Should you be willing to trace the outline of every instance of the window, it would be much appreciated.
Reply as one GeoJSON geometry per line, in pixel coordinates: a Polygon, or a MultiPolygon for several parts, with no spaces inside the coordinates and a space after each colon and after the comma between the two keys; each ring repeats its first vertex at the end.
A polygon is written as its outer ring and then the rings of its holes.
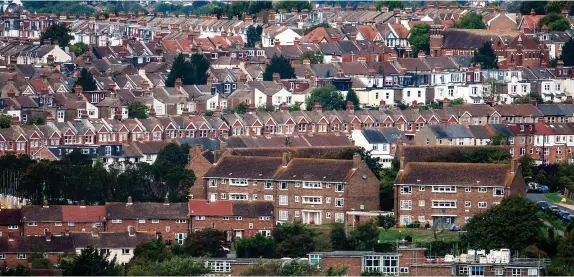
{"type": "Polygon", "coordinates": [[[226,199],[227,198],[227,194],[225,193],[221,193],[220,196],[221,199],[226,199]]]}
{"type": "Polygon", "coordinates": [[[411,210],[412,208],[412,201],[410,200],[401,200],[400,203],[400,210],[411,210]]]}
{"type": "Polygon", "coordinates": [[[152,220],[152,223],[155,224],[159,224],[160,222],[160,220],[156,219],[152,220]]]}
{"type": "Polygon", "coordinates": [[[288,196],[284,195],[280,195],[279,198],[279,205],[288,205],[288,196]]]}
{"type": "Polygon", "coordinates": [[[479,187],[478,190],[478,192],[487,192],[488,190],[488,188],[486,187],[479,187]]]}
{"type": "Polygon", "coordinates": [[[1,253],[0,254],[0,260],[5,260],[5,254],[1,253]]]}
{"type": "Polygon", "coordinates": [[[10,230],[15,230],[19,228],[19,226],[17,225],[9,225],[8,228],[10,230]]]}
{"type": "Polygon", "coordinates": [[[56,222],[55,221],[54,226],[62,226],[63,225],[62,222],[56,222]]]}
{"type": "Polygon", "coordinates": [[[418,221],[421,222],[425,222],[425,216],[418,216],[418,221]]]}
{"type": "Polygon", "coordinates": [[[400,269],[400,273],[403,274],[408,274],[409,272],[409,268],[407,267],[401,267],[400,269]]]}
{"type": "Polygon", "coordinates": [[[273,195],[264,195],[264,200],[269,201],[273,201],[273,195]]]}
{"type": "Polygon", "coordinates": [[[253,229],[254,226],[253,223],[249,223],[249,229],[253,229]]]}
{"type": "Polygon", "coordinates": [[[75,226],[75,222],[68,222],[68,226],[75,226]]]}
{"type": "Polygon", "coordinates": [[[259,230],[258,233],[259,233],[266,237],[270,237],[272,233],[271,232],[270,230],[259,230]]]}
{"type": "Polygon", "coordinates": [[[322,204],[322,197],[310,196],[303,196],[303,204],[322,204]]]}
{"type": "Polygon", "coordinates": [[[283,220],[284,221],[288,220],[288,211],[282,210],[281,210],[279,212],[279,220],[283,220]]]}
{"type": "Polygon", "coordinates": [[[252,196],[252,200],[257,200],[258,199],[258,195],[257,194],[253,194],[252,196]]]}
{"type": "Polygon", "coordinates": [[[519,268],[512,268],[512,276],[521,276],[522,272],[523,271],[519,268]]]}
{"type": "Polygon", "coordinates": [[[445,193],[456,193],[456,187],[454,186],[432,186],[432,192],[445,193]]]}
{"type": "Polygon", "coordinates": [[[344,184],[340,183],[342,184],[336,184],[336,188],[335,191],[338,192],[344,192],[344,184]]]}
{"type": "Polygon", "coordinates": [[[465,201],[465,207],[471,207],[471,201],[465,201]]]}
{"type": "Polygon", "coordinates": [[[245,179],[230,179],[230,185],[237,186],[246,186],[248,185],[248,181],[245,179]]]}
{"type": "Polygon", "coordinates": [[[312,265],[319,265],[321,258],[321,257],[322,256],[314,254],[316,255],[309,255],[309,263],[312,265]]]}
{"type": "Polygon", "coordinates": [[[223,219],[224,220],[229,220],[229,217],[228,216],[224,216],[223,219]]]}
{"type": "Polygon", "coordinates": [[[478,207],[481,208],[486,208],[487,207],[487,203],[485,202],[478,202],[478,207]]]}
{"type": "Polygon", "coordinates": [[[210,268],[212,272],[231,272],[231,265],[229,262],[225,261],[209,261],[206,266],[210,268]]]}
{"type": "Polygon", "coordinates": [[[458,276],[468,276],[468,266],[465,266],[463,265],[459,267],[459,272],[458,276]]]}
{"type": "Polygon", "coordinates": [[[412,190],[412,187],[410,186],[406,186],[402,185],[404,186],[400,186],[400,193],[403,194],[411,194],[412,190]]]}
{"type": "Polygon", "coordinates": [[[528,268],[528,276],[538,276],[538,269],[534,268],[530,268],[529,270],[528,268]]]}
{"type": "Polygon", "coordinates": [[[288,183],[286,182],[281,182],[280,185],[281,185],[280,189],[283,190],[287,190],[288,188],[288,183]]]}
{"type": "Polygon", "coordinates": [[[471,192],[471,187],[465,187],[465,192],[471,192]]]}
{"type": "Polygon", "coordinates": [[[335,213],[335,222],[338,223],[344,223],[344,213],[335,213]]]}
{"type": "Polygon", "coordinates": [[[471,277],[480,277],[484,276],[484,266],[471,266],[471,277]]]}
{"type": "Polygon", "coordinates": [[[147,221],[144,219],[139,219],[138,222],[139,224],[143,224],[147,221]]]}
{"type": "Polygon", "coordinates": [[[125,248],[123,249],[122,250],[122,255],[129,255],[130,253],[130,249],[125,248]]]}
{"type": "Polygon", "coordinates": [[[273,186],[271,181],[265,181],[264,185],[264,189],[273,189],[273,186]]]}
{"type": "Polygon", "coordinates": [[[209,179],[209,187],[216,187],[217,185],[217,179],[209,179]]]}
{"type": "Polygon", "coordinates": [[[118,223],[122,223],[122,220],[120,219],[112,219],[112,223],[117,224],[118,223]]]}
{"type": "Polygon", "coordinates": [[[37,226],[37,222],[28,222],[27,225],[30,226],[37,226]]]}
{"type": "Polygon", "coordinates": [[[205,216],[195,216],[195,220],[202,221],[204,221],[205,220],[205,216]]]}
{"type": "Polygon", "coordinates": [[[298,218],[299,216],[300,218],[300,211],[295,211],[294,214],[294,216],[298,218]]]}
{"type": "Polygon", "coordinates": [[[26,253],[18,253],[17,256],[17,260],[25,260],[26,258],[26,253]]]}
{"type": "Polygon", "coordinates": [[[425,206],[425,200],[419,200],[419,206],[421,207],[425,206]]]}
{"type": "Polygon", "coordinates": [[[504,187],[497,187],[493,188],[493,196],[503,196],[504,194],[504,187]]]}
{"type": "Polygon", "coordinates": [[[319,182],[303,182],[303,188],[310,189],[321,189],[322,187],[321,183],[319,182]]]}
{"type": "Polygon", "coordinates": [[[248,196],[247,194],[231,193],[229,195],[229,199],[232,200],[248,200],[248,196]]]}
{"type": "Polygon", "coordinates": [[[326,203],[329,204],[331,203],[331,198],[330,197],[326,197],[326,203]]]}
{"type": "Polygon", "coordinates": [[[419,191],[425,191],[425,187],[423,186],[419,186],[419,191]]]}
{"type": "Polygon", "coordinates": [[[452,200],[432,200],[432,208],[456,208],[456,201],[452,200]]]}
{"type": "Polygon", "coordinates": [[[326,212],[326,218],[330,219],[331,217],[331,212],[326,212]]]}
{"type": "Polygon", "coordinates": [[[344,199],[342,198],[335,198],[335,207],[343,207],[344,205],[344,199]]]}
{"type": "Polygon", "coordinates": [[[300,197],[299,196],[295,196],[295,202],[299,202],[300,201],[300,197]]]}
{"type": "Polygon", "coordinates": [[[242,219],[242,216],[236,216],[235,219],[239,221],[243,220],[242,219]]]}

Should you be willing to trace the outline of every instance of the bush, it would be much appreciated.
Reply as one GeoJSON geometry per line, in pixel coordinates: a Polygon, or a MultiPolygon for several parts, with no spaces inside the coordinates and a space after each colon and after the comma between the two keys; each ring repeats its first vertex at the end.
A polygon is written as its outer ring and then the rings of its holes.
{"type": "Polygon", "coordinates": [[[416,222],[413,222],[409,224],[406,225],[407,228],[419,228],[421,227],[421,223],[418,221],[414,221],[416,222]]]}

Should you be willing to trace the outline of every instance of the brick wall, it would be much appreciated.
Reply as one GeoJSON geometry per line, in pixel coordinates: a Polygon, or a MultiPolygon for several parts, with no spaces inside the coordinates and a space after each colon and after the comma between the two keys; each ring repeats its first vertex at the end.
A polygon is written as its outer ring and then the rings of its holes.
{"type": "Polygon", "coordinates": [[[22,226],[19,226],[19,229],[14,229],[16,230],[10,229],[8,229],[8,226],[0,226],[0,230],[1,236],[8,236],[9,232],[12,236],[20,236],[21,234],[22,226]]]}
{"type": "Polygon", "coordinates": [[[362,257],[322,257],[320,264],[322,273],[325,274],[329,267],[337,268],[343,266],[348,267],[347,272],[347,276],[359,276],[362,271],[362,257]]]}
{"type": "Polygon", "coordinates": [[[134,226],[136,232],[145,232],[153,234],[161,233],[163,240],[175,240],[175,233],[188,233],[189,231],[188,221],[185,223],[178,223],[174,220],[159,220],[159,223],[152,223],[152,220],[145,220],[145,223],[140,223],[136,220],[124,220],[120,223],[113,223],[110,219],[106,223],[106,231],[111,232],[128,232],[128,226],[134,226]]]}
{"type": "Polygon", "coordinates": [[[453,276],[452,273],[452,269],[453,265],[448,265],[444,264],[446,265],[411,265],[410,269],[409,270],[409,275],[414,276],[453,276]]]}
{"type": "MultiPolygon", "coordinates": [[[[68,222],[62,222],[60,226],[56,226],[54,222],[37,222],[37,226],[30,226],[25,223],[23,225],[23,234],[27,236],[41,236],[45,234],[45,229],[52,233],[62,233],[67,230],[70,232],[90,232],[92,229],[93,223],[89,222],[81,223],[74,223],[74,226],[70,226],[68,222]]],[[[98,232],[102,232],[105,230],[104,223],[105,222],[101,222],[102,226],[97,227],[98,232]]]]}
{"type": "MultiPolygon", "coordinates": [[[[4,264],[4,263],[9,267],[14,267],[20,264],[27,266],[31,265],[30,264],[27,260],[28,259],[21,260],[17,259],[17,257],[18,253],[7,253],[5,254],[5,258],[4,260],[0,260],[0,263],[4,264]]],[[[48,253],[48,260],[54,264],[58,264],[59,256],[64,254],[62,253],[48,253]]],[[[32,253],[26,253],[26,258],[29,258],[32,253]]]]}

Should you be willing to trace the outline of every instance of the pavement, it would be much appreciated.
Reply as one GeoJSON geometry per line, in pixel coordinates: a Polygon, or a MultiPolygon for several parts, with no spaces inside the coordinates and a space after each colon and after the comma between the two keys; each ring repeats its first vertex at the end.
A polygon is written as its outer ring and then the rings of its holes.
{"type": "Polygon", "coordinates": [[[537,202],[538,201],[544,201],[548,202],[549,205],[556,205],[560,207],[562,209],[566,211],[570,212],[570,214],[574,214],[574,205],[572,205],[561,203],[554,203],[549,200],[542,195],[544,194],[538,193],[528,193],[527,196],[527,198],[532,200],[533,201],[537,202]]]}

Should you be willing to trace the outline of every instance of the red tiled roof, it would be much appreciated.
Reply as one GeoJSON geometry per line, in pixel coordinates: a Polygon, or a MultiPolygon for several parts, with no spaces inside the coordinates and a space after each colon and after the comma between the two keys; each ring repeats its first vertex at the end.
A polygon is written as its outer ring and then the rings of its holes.
{"type": "Polygon", "coordinates": [[[207,200],[193,199],[189,201],[189,210],[191,216],[197,215],[206,216],[233,216],[233,205],[232,201],[228,200],[220,200],[213,202],[208,202],[207,200]]]}
{"type": "Polygon", "coordinates": [[[62,220],[66,222],[90,222],[105,221],[106,210],[106,206],[61,206],[62,210],[62,220]]]}

